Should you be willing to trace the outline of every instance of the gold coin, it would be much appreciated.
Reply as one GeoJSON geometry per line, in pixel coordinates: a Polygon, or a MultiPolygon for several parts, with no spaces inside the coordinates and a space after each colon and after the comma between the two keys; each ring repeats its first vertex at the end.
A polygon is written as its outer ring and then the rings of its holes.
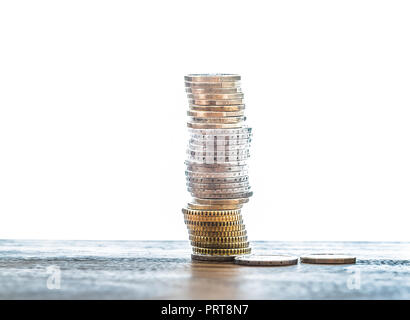
{"type": "Polygon", "coordinates": [[[187,125],[189,128],[202,129],[226,129],[235,128],[239,128],[243,125],[240,123],[236,123],[230,124],[232,123],[221,124],[201,123],[196,123],[188,122],[187,125]]]}
{"type": "Polygon", "coordinates": [[[201,236],[189,235],[189,240],[198,242],[215,243],[232,243],[247,242],[248,239],[247,236],[226,237],[217,237],[201,236]]]}
{"type": "Polygon", "coordinates": [[[246,230],[232,231],[211,231],[193,230],[188,230],[190,236],[210,237],[217,237],[215,238],[222,237],[242,237],[247,235],[247,231],[246,230]]]}
{"type": "Polygon", "coordinates": [[[241,204],[226,204],[210,205],[204,204],[188,203],[188,209],[207,210],[211,210],[209,211],[216,210],[236,210],[241,209],[243,205],[241,204]]]}
{"type": "Polygon", "coordinates": [[[210,87],[206,88],[202,88],[186,87],[186,91],[187,93],[198,94],[229,94],[242,93],[242,91],[240,87],[232,88],[214,88],[210,87]]]}
{"type": "Polygon", "coordinates": [[[243,93],[225,94],[219,94],[199,93],[188,93],[187,95],[188,99],[208,100],[236,100],[245,98],[243,93]]]}
{"type": "Polygon", "coordinates": [[[199,209],[201,210],[195,209],[189,209],[183,208],[182,211],[185,214],[193,215],[212,216],[221,216],[240,215],[241,211],[240,209],[225,210],[221,209],[211,210],[205,210],[199,209]]]}
{"type": "Polygon", "coordinates": [[[226,243],[217,243],[199,242],[191,241],[191,246],[202,248],[206,248],[225,249],[246,248],[249,247],[249,242],[226,243]]]}
{"type": "Polygon", "coordinates": [[[215,255],[241,255],[248,254],[251,252],[251,248],[228,249],[218,249],[204,248],[192,247],[194,255],[195,254],[215,255]]]}
{"type": "Polygon", "coordinates": [[[214,222],[220,222],[227,221],[225,222],[233,221],[237,221],[242,220],[242,216],[240,214],[238,215],[213,216],[209,216],[195,215],[184,214],[184,220],[189,221],[195,221],[214,222]]]}
{"type": "Polygon", "coordinates": [[[185,224],[189,227],[195,226],[202,227],[218,227],[216,228],[222,227],[226,227],[242,225],[244,220],[240,219],[239,220],[229,221],[208,221],[188,220],[184,220],[185,224]]]}
{"type": "Polygon", "coordinates": [[[212,74],[190,74],[184,77],[185,81],[194,82],[220,82],[229,81],[229,82],[241,80],[241,76],[236,74],[231,74],[216,73],[212,74]]]}
{"type": "Polygon", "coordinates": [[[188,224],[187,226],[188,232],[194,231],[213,232],[226,232],[241,231],[245,230],[245,226],[244,224],[229,226],[217,226],[219,227],[212,226],[208,226],[192,225],[188,224]]]}
{"type": "Polygon", "coordinates": [[[195,196],[194,201],[195,203],[202,204],[214,205],[223,204],[231,205],[234,204],[241,204],[249,202],[249,198],[228,199],[212,199],[196,198],[195,196]]]}
{"type": "Polygon", "coordinates": [[[240,105],[230,106],[207,106],[192,104],[189,105],[189,106],[191,110],[196,111],[203,111],[222,112],[233,112],[240,111],[245,109],[245,105],[244,104],[240,105]]]}
{"type": "Polygon", "coordinates": [[[187,115],[189,116],[201,118],[218,118],[233,117],[244,116],[244,111],[221,112],[203,111],[187,111],[187,115]]]}
{"type": "Polygon", "coordinates": [[[199,105],[208,106],[221,106],[236,105],[240,105],[244,104],[244,103],[243,99],[222,100],[208,100],[192,99],[188,99],[189,104],[199,105]]]}

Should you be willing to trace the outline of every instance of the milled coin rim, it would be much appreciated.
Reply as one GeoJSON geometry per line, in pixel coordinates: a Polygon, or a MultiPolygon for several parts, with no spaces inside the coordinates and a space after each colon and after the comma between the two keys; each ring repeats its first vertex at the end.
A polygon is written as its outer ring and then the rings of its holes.
{"type": "Polygon", "coordinates": [[[274,254],[270,255],[263,255],[254,254],[250,255],[242,255],[235,258],[235,264],[251,266],[287,266],[296,265],[298,262],[298,258],[297,256],[285,255],[274,254]],[[257,257],[282,257],[282,259],[276,259],[268,261],[266,260],[257,260],[257,257]],[[254,257],[256,257],[256,260],[249,260],[254,257]]]}
{"type": "Polygon", "coordinates": [[[354,256],[346,254],[338,253],[315,253],[311,254],[307,254],[300,257],[301,263],[316,264],[355,264],[357,258],[354,256]],[[328,258],[320,257],[322,256],[328,256],[328,258]],[[333,259],[329,257],[334,256],[333,259]],[[341,257],[339,256],[343,256],[343,258],[341,257]]]}

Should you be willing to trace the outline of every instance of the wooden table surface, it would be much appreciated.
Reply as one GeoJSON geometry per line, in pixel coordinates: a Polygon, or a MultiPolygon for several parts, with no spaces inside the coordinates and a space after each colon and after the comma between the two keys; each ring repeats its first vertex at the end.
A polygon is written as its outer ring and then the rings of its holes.
{"type": "Polygon", "coordinates": [[[190,247],[187,241],[56,241],[0,240],[0,299],[410,299],[410,243],[376,242],[251,242],[253,252],[261,254],[291,254],[299,256],[303,254],[318,252],[349,253],[357,256],[357,263],[353,265],[317,265],[301,264],[285,267],[252,267],[229,264],[195,262],[190,260],[190,247]],[[60,288],[51,289],[47,287],[48,281],[57,286],[55,270],[60,270],[60,288]]]}

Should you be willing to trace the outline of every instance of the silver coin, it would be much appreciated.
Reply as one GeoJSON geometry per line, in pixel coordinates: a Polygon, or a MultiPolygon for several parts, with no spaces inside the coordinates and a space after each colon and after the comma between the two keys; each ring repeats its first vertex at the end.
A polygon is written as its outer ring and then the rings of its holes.
{"type": "Polygon", "coordinates": [[[248,181],[244,181],[246,182],[228,183],[217,184],[215,183],[205,183],[187,182],[187,186],[194,189],[202,189],[207,190],[222,189],[220,190],[227,189],[250,187],[248,181]]]}
{"type": "Polygon", "coordinates": [[[240,188],[222,189],[213,189],[213,190],[198,188],[189,187],[187,188],[188,192],[206,194],[232,194],[248,192],[252,188],[249,186],[240,188]]]}
{"type": "Polygon", "coordinates": [[[186,161],[184,162],[187,167],[188,172],[189,171],[198,172],[204,171],[203,172],[226,172],[243,171],[247,171],[248,169],[248,164],[236,166],[229,166],[221,164],[203,164],[195,163],[188,161],[186,161]]]}
{"type": "Polygon", "coordinates": [[[239,199],[251,197],[253,194],[252,190],[251,192],[238,193],[234,194],[206,194],[198,192],[191,192],[191,195],[196,198],[205,199],[203,200],[209,199],[213,199],[211,200],[218,199],[223,199],[228,200],[235,199],[239,199]]]}
{"type": "Polygon", "coordinates": [[[204,140],[190,139],[189,142],[190,145],[199,146],[208,146],[208,147],[213,145],[215,148],[221,146],[219,147],[228,146],[236,146],[250,144],[253,140],[249,138],[249,139],[228,140],[213,140],[215,141],[209,140],[208,141],[204,140]]]}
{"type": "Polygon", "coordinates": [[[242,91],[240,87],[232,88],[213,88],[209,87],[205,88],[200,88],[186,87],[186,91],[187,93],[206,94],[227,94],[242,93],[242,91]]]}
{"type": "Polygon", "coordinates": [[[355,264],[356,262],[356,257],[354,256],[344,254],[324,253],[316,253],[318,254],[313,254],[305,255],[300,258],[302,263],[319,264],[355,264]]]}
{"type": "Polygon", "coordinates": [[[198,144],[193,144],[189,143],[188,146],[188,150],[200,152],[198,151],[207,151],[210,149],[217,151],[225,151],[244,150],[249,149],[251,145],[250,143],[246,144],[225,145],[218,145],[216,146],[211,143],[211,144],[200,145],[198,144]]]}
{"type": "Polygon", "coordinates": [[[188,131],[193,134],[206,135],[229,135],[246,134],[252,131],[252,128],[246,127],[245,125],[245,127],[230,129],[201,129],[189,128],[188,131]]]}
{"type": "Polygon", "coordinates": [[[192,156],[203,156],[207,157],[212,156],[221,156],[225,157],[242,156],[248,155],[249,157],[250,152],[248,148],[244,149],[228,150],[202,150],[200,151],[187,149],[187,153],[192,156]]]}
{"type": "Polygon", "coordinates": [[[185,81],[185,87],[200,88],[232,88],[241,87],[241,83],[240,81],[220,82],[199,82],[185,81]]]}
{"type": "Polygon", "coordinates": [[[241,256],[237,256],[235,259],[236,264],[252,266],[285,266],[294,265],[298,263],[298,257],[285,255],[245,255],[241,256]]]}
{"type": "Polygon", "coordinates": [[[188,99],[199,100],[236,100],[245,98],[243,93],[236,93],[230,94],[222,93],[187,93],[187,95],[188,99]]]}
{"type": "Polygon", "coordinates": [[[190,123],[204,123],[221,124],[225,124],[236,123],[245,122],[247,118],[243,116],[238,116],[240,117],[231,117],[217,118],[213,117],[209,118],[191,117],[187,118],[190,123]]]}
{"type": "Polygon", "coordinates": [[[192,261],[193,260],[201,261],[214,262],[233,262],[235,257],[236,256],[232,256],[214,255],[207,255],[195,254],[191,254],[192,261]]]}
{"type": "Polygon", "coordinates": [[[215,178],[222,179],[226,178],[243,177],[248,176],[248,172],[247,170],[234,172],[200,172],[185,170],[185,175],[192,178],[215,178]]]}
{"type": "Polygon", "coordinates": [[[186,81],[195,82],[212,82],[237,81],[241,80],[241,76],[237,74],[216,73],[205,73],[203,74],[189,74],[184,77],[185,82],[186,81]]]}
{"type": "Polygon", "coordinates": [[[253,135],[250,133],[227,134],[220,134],[218,135],[210,133],[208,134],[201,134],[191,133],[189,138],[201,141],[219,141],[227,143],[228,142],[232,141],[248,139],[252,138],[253,135]]]}
{"type": "Polygon", "coordinates": [[[235,183],[247,181],[249,180],[249,177],[247,176],[243,176],[231,178],[191,178],[187,176],[186,178],[187,182],[204,183],[214,183],[218,184],[229,183],[235,183]]]}

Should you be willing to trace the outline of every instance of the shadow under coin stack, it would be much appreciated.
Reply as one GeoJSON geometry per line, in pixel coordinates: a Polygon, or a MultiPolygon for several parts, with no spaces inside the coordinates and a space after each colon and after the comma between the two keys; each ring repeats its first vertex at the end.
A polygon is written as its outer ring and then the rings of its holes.
{"type": "Polygon", "coordinates": [[[227,261],[232,260],[239,255],[249,254],[251,251],[241,213],[242,204],[247,202],[252,194],[249,183],[247,162],[251,138],[251,129],[245,125],[243,94],[240,87],[240,76],[229,74],[192,74],[185,77],[185,85],[189,103],[189,120],[187,124],[190,135],[187,154],[186,167],[186,175],[187,187],[193,198],[183,210],[184,220],[187,226],[193,251],[192,258],[197,260],[218,261],[227,261]]]}

